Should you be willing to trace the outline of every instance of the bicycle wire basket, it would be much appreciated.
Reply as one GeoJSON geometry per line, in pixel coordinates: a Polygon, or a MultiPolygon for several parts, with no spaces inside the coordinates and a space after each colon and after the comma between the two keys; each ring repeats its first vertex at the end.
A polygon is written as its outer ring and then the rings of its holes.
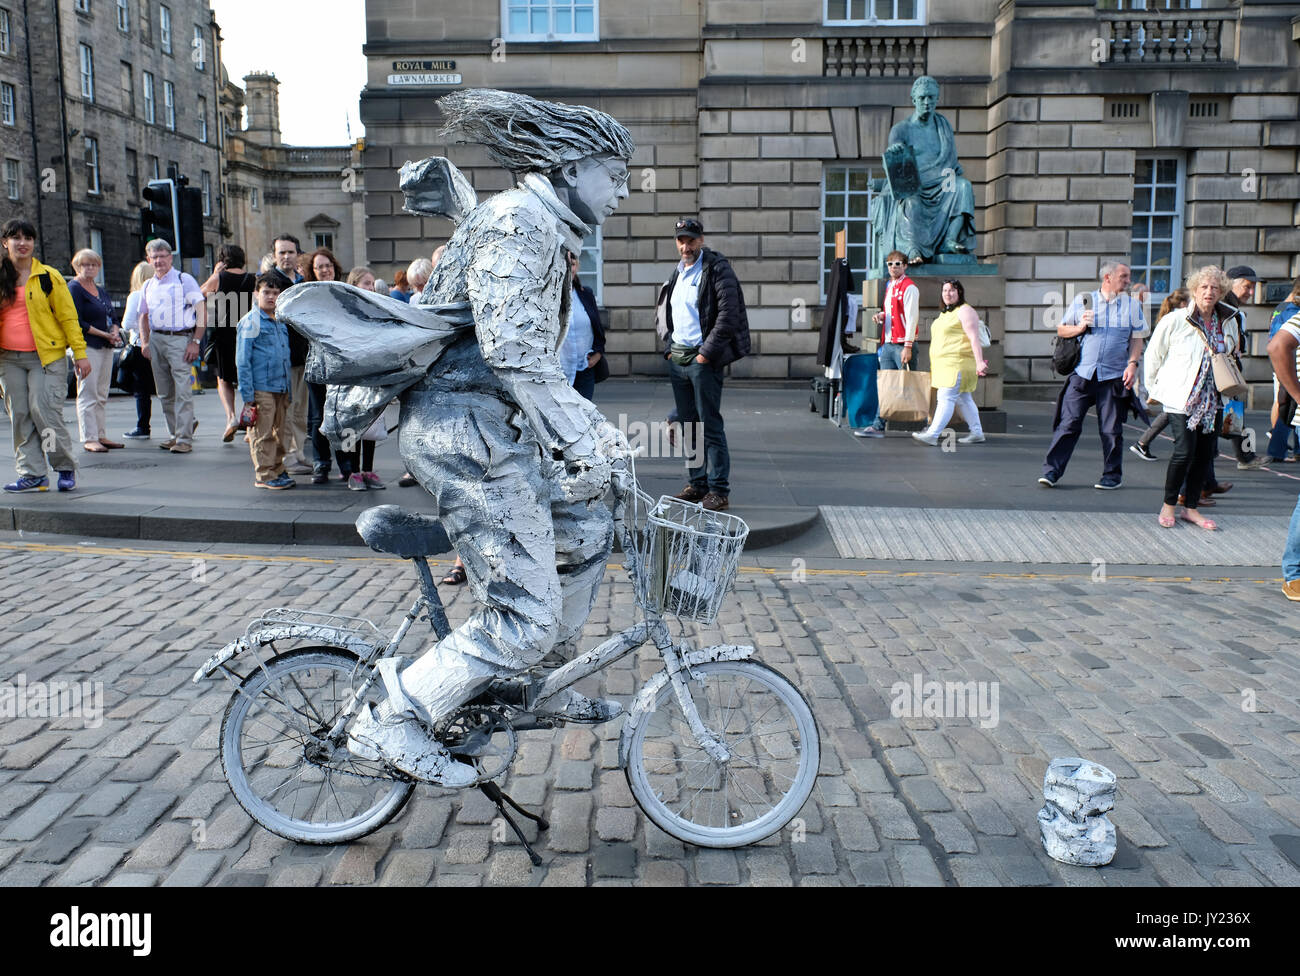
{"type": "Polygon", "coordinates": [[[625,548],[631,546],[629,565],[638,605],[647,612],[672,615],[708,624],[716,618],[723,598],[733,584],[748,532],[746,522],[737,516],[706,510],[699,505],[664,495],[656,503],[637,487],[628,498],[627,527],[624,538],[625,548]]]}

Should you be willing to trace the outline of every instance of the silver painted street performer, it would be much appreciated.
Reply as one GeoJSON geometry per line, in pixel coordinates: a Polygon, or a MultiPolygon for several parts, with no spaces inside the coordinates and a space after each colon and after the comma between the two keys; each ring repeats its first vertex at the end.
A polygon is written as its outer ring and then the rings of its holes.
{"type": "MultiPolygon", "coordinates": [[[[471,590],[480,605],[466,622],[400,673],[401,690],[418,714],[393,714],[389,703],[364,710],[349,728],[349,749],[368,759],[380,758],[420,779],[457,787],[475,780],[474,768],[454,761],[430,734],[433,724],[497,679],[519,673],[578,636],[594,601],[612,545],[612,516],[604,501],[614,468],[625,458],[626,442],[595,407],[568,384],[558,356],[573,294],[568,259],[627,196],[627,161],[635,147],[627,130],[604,112],[492,90],[465,90],[441,98],[448,136],[477,144],[520,178],[518,185],[478,204],[462,175],[444,159],[430,159],[402,168],[408,210],[462,218],[419,301],[411,306],[341,285],[302,285],[287,295],[280,312],[313,340],[308,372],[330,383],[328,437],[363,429],[394,395],[402,400],[400,448],[408,469],[435,499],[440,519],[465,566],[471,590]]],[[[604,721],[622,710],[616,702],[591,700],[569,690],[536,704],[535,712],[580,721],[604,721]]]]}

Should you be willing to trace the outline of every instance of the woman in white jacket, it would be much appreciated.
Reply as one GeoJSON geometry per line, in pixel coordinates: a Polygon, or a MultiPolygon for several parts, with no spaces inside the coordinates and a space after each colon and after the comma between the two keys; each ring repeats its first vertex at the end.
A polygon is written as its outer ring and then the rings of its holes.
{"type": "Polygon", "coordinates": [[[1188,307],[1170,312],[1158,322],[1145,355],[1145,380],[1151,397],[1164,405],[1176,443],[1167,470],[1163,504],[1158,522],[1169,529],[1175,525],[1176,506],[1185,481],[1187,506],[1180,517],[1209,531],[1218,526],[1197,512],[1203,480],[1217,445],[1217,424],[1222,402],[1214,380],[1211,353],[1236,353],[1240,345],[1239,311],[1220,300],[1230,286],[1227,276],[1218,266],[1206,266],[1189,275],[1186,286],[1193,299],[1188,307]]]}

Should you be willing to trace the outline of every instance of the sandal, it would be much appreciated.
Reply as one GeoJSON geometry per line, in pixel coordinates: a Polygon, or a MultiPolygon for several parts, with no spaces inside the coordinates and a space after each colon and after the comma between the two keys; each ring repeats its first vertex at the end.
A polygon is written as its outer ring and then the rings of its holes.
{"type": "Polygon", "coordinates": [[[1186,510],[1180,516],[1182,520],[1197,526],[1202,529],[1208,531],[1213,531],[1217,530],[1217,525],[1212,519],[1204,518],[1199,522],[1187,517],[1186,510]]]}
{"type": "Polygon", "coordinates": [[[466,583],[467,577],[464,568],[460,566],[454,566],[441,581],[442,584],[449,585],[460,585],[466,583]]]}
{"type": "Polygon", "coordinates": [[[1174,516],[1158,514],[1158,521],[1161,527],[1166,528],[1174,528],[1176,520],[1174,516]]]}
{"type": "Polygon", "coordinates": [[[85,451],[91,453],[107,453],[108,449],[97,441],[86,441],[83,445],[85,451]]]}

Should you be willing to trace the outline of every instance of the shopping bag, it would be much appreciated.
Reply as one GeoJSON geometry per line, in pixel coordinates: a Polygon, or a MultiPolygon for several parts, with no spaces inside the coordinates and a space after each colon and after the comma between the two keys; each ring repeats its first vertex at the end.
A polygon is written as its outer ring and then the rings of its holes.
{"type": "Polygon", "coordinates": [[[1236,399],[1225,399],[1223,403],[1223,417],[1220,435],[1227,437],[1242,435],[1245,429],[1244,408],[1244,402],[1236,399]]]}
{"type": "Polygon", "coordinates": [[[931,381],[931,373],[905,369],[900,370],[880,370],[877,375],[877,385],[879,404],[879,415],[882,419],[900,422],[928,422],[931,381]]]}

